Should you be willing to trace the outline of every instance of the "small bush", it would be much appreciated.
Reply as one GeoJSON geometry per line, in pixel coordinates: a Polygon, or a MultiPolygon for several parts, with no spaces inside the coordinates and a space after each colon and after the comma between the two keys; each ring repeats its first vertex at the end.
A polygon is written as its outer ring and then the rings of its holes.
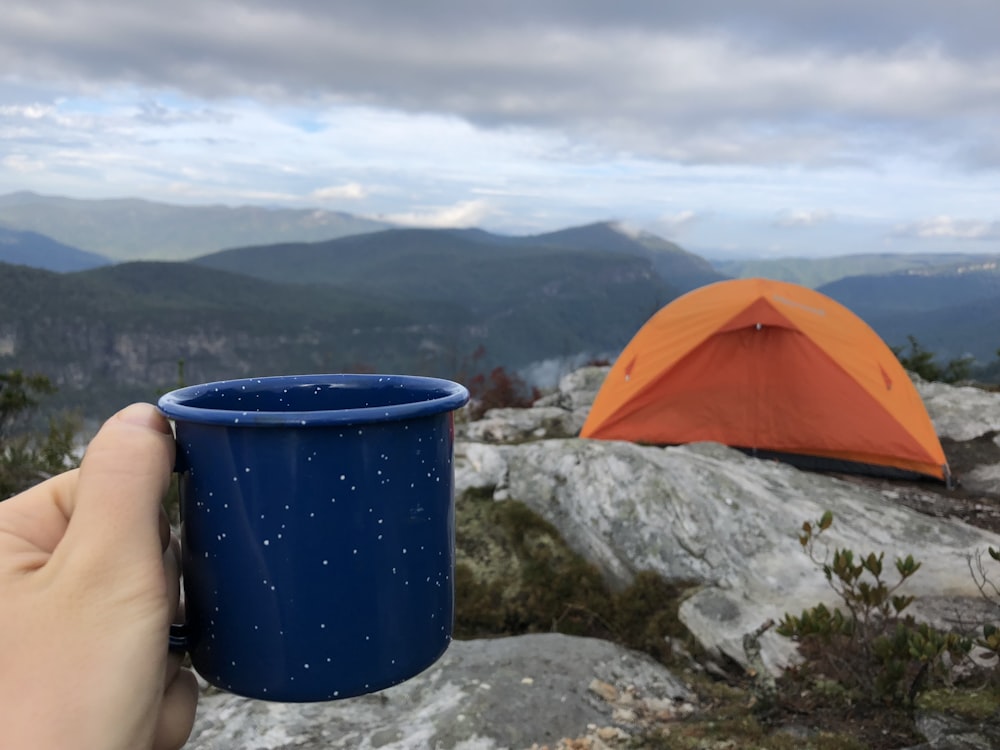
{"type": "Polygon", "coordinates": [[[953,383],[968,379],[972,373],[975,361],[973,357],[969,356],[957,358],[950,360],[943,366],[937,364],[935,354],[925,349],[914,336],[908,335],[909,349],[908,353],[901,347],[894,347],[893,351],[905,369],[914,372],[925,380],[949,383],[953,383]]]}
{"type": "Polygon", "coordinates": [[[804,675],[811,671],[838,682],[858,696],[871,702],[899,706],[910,706],[918,693],[939,682],[947,682],[949,674],[945,654],[954,659],[964,657],[971,648],[971,641],[952,633],[944,633],[903,613],[915,599],[896,593],[921,566],[910,555],[895,561],[896,582],[889,583],[884,568],[884,553],[863,556],[846,549],[836,549],[831,559],[818,560],[815,547],[817,538],[832,525],[833,515],[828,511],[817,523],[803,523],[799,541],[804,551],[820,568],[845,607],[830,609],[821,604],[802,612],[800,616],[786,614],[776,630],[779,634],[798,640],[807,665],[796,672],[804,675]]]}
{"type": "Polygon", "coordinates": [[[482,418],[489,409],[500,408],[528,408],[542,395],[537,388],[530,388],[518,375],[507,372],[502,366],[497,366],[488,375],[480,374],[475,376],[467,383],[470,393],[470,418],[474,420],[482,418]]]}

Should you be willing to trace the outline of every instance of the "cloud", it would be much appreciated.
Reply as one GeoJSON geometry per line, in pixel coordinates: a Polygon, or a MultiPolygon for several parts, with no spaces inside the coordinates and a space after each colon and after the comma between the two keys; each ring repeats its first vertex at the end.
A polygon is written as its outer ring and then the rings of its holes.
{"type": "Polygon", "coordinates": [[[361,184],[354,182],[344,184],[319,188],[313,191],[309,196],[318,201],[359,200],[365,198],[368,194],[368,190],[361,184]]]}
{"type": "Polygon", "coordinates": [[[834,217],[831,212],[824,210],[791,210],[783,213],[774,221],[773,226],[781,228],[804,227],[810,227],[829,222],[834,217]]]}
{"type": "Polygon", "coordinates": [[[944,239],[970,241],[1000,240],[1000,221],[986,221],[980,220],[958,219],[948,216],[939,216],[929,219],[898,225],[894,231],[894,236],[927,240],[937,240],[944,239]]]}
{"type": "MultiPolygon", "coordinates": [[[[851,225],[850,247],[878,246],[902,220],[911,236],[922,236],[914,216],[991,216],[1000,181],[1000,52],[995,43],[1000,5],[992,0],[964,0],[961,12],[939,0],[846,0],[833,4],[769,0],[701,0],[697,3],[518,0],[470,7],[460,0],[348,0],[332,3],[321,0],[176,0],[170,5],[113,0],[5,0],[0,28],[0,156],[0,191],[23,189],[89,197],[133,195],[162,200],[275,203],[303,207],[350,201],[351,211],[426,226],[460,226],[483,222],[493,231],[540,232],[612,217],[710,249],[782,247],[798,253],[790,227],[811,226],[809,253],[851,225]],[[777,214],[776,207],[823,206],[777,214]]],[[[950,230],[939,229],[937,246],[953,249],[973,230],[956,220],[950,230]]]]}
{"type": "MultiPolygon", "coordinates": [[[[26,0],[9,0],[0,29],[0,68],[27,78],[52,77],[90,87],[99,82],[174,90],[205,99],[248,97],[263,101],[327,106],[347,102],[411,113],[438,112],[487,127],[554,128],[617,149],[688,164],[833,164],[870,159],[873,139],[890,154],[900,147],[885,129],[905,125],[910,135],[932,146],[967,136],[989,144],[993,130],[974,126],[1000,117],[1000,56],[988,43],[984,27],[1000,28],[1000,6],[974,1],[975,14],[945,13],[931,1],[881,4],[847,0],[832,10],[774,0],[754,4],[753,14],[736,0],[698,3],[699,9],[662,8],[650,1],[603,9],[593,2],[541,1],[504,3],[504,8],[456,13],[457,3],[440,0],[411,9],[383,0],[332,4],[303,0],[270,5],[244,0],[178,0],[167,13],[158,5],[106,0],[83,5],[67,0],[49,0],[44,10],[26,0]]],[[[142,116],[161,116],[156,108],[142,116]]]]}
{"type": "Polygon", "coordinates": [[[671,215],[665,215],[658,218],[656,222],[656,229],[666,237],[671,238],[675,237],[701,218],[694,210],[684,210],[671,215]]]}
{"type": "Polygon", "coordinates": [[[490,205],[486,200],[462,201],[452,206],[436,207],[420,210],[376,216],[380,220],[406,226],[432,228],[455,228],[472,227],[483,221],[491,212],[490,205]]]}

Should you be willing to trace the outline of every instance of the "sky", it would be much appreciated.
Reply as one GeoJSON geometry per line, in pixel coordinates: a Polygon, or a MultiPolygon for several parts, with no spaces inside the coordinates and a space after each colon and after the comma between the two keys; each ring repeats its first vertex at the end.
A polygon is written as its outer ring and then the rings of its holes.
{"type": "Polygon", "coordinates": [[[119,0],[4,0],[0,21],[0,194],[19,190],[81,198],[135,197],[174,203],[316,207],[416,226],[475,226],[504,234],[534,234],[603,220],[658,234],[708,257],[820,256],[867,252],[1000,252],[1000,8],[996,0],[614,0],[420,0],[281,0],[173,0],[170,4],[119,0]]]}

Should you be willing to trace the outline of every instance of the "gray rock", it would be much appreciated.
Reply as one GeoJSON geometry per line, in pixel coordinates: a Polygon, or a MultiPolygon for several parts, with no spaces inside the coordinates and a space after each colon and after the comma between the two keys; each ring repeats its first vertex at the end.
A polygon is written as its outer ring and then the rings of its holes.
{"type": "Polygon", "coordinates": [[[555,406],[569,411],[580,410],[588,411],[608,374],[610,367],[595,367],[591,366],[579,369],[564,376],[560,381],[556,392],[536,401],[535,406],[555,406]]]}
{"type": "Polygon", "coordinates": [[[498,443],[517,443],[545,438],[574,436],[579,433],[585,419],[580,413],[553,406],[538,406],[527,409],[507,408],[489,410],[482,419],[468,423],[465,427],[465,435],[468,440],[498,443]]]}
{"type": "Polygon", "coordinates": [[[942,383],[925,381],[915,375],[910,375],[924,402],[939,437],[961,441],[970,440],[990,432],[1000,430],[1000,394],[969,386],[958,387],[942,383]]]}
{"type": "Polygon", "coordinates": [[[988,720],[976,721],[961,717],[951,713],[918,710],[915,717],[916,729],[927,739],[925,743],[909,750],[1000,750],[1000,718],[996,715],[988,720]]]}
{"type": "Polygon", "coordinates": [[[563,376],[556,391],[540,399],[529,409],[503,408],[489,410],[482,419],[462,424],[459,434],[462,438],[473,441],[507,444],[514,444],[537,439],[572,437],[578,435],[589,413],[590,407],[610,368],[604,367],[586,367],[563,376]]]}
{"type": "Polygon", "coordinates": [[[189,750],[284,750],[288,748],[371,750],[480,750],[520,749],[586,733],[588,725],[634,728],[603,694],[590,686],[596,681],[616,693],[629,688],[650,706],[661,708],[694,699],[685,686],[649,657],[601,640],[548,634],[453,643],[439,662],[410,681],[373,695],[331,703],[284,704],[255,701],[224,693],[203,695],[189,750]]]}
{"type": "MultiPolygon", "coordinates": [[[[981,598],[967,569],[966,558],[972,550],[1000,546],[1000,537],[961,522],[930,517],[888,501],[877,488],[798,470],[781,463],[753,459],[716,443],[660,448],[621,442],[563,439],[508,446],[478,445],[456,461],[458,489],[493,490],[495,499],[513,498],[524,502],[556,527],[571,548],[599,567],[608,581],[623,587],[638,571],[653,570],[666,578],[696,581],[702,587],[682,603],[680,617],[702,645],[745,663],[741,637],[766,621],[824,602],[834,606],[838,602],[818,567],[801,551],[797,538],[802,522],[817,520],[827,509],[833,512],[836,522],[825,536],[827,544],[863,553],[884,551],[889,565],[898,556],[914,555],[923,566],[901,592],[918,596],[912,613],[936,623],[962,612],[966,600],[978,610],[981,598]],[[490,467],[476,472],[468,466],[470,451],[480,467],[490,467]],[[927,598],[921,611],[919,597],[927,598]]],[[[776,671],[795,658],[794,643],[770,632],[761,639],[765,664],[776,671]]]]}

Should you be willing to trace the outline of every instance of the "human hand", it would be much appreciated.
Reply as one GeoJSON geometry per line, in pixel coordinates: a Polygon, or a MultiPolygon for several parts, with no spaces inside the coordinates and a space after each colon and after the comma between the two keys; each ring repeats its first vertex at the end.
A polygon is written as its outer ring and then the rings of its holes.
{"type": "Polygon", "coordinates": [[[108,420],[90,444],[80,468],[55,477],[0,504],[0,742],[0,747],[21,750],[124,750],[181,748],[193,726],[198,690],[193,674],[180,666],[180,657],[167,652],[169,626],[179,606],[179,552],[160,504],[167,487],[174,460],[174,443],[168,424],[151,404],[134,404],[108,420]]]}

